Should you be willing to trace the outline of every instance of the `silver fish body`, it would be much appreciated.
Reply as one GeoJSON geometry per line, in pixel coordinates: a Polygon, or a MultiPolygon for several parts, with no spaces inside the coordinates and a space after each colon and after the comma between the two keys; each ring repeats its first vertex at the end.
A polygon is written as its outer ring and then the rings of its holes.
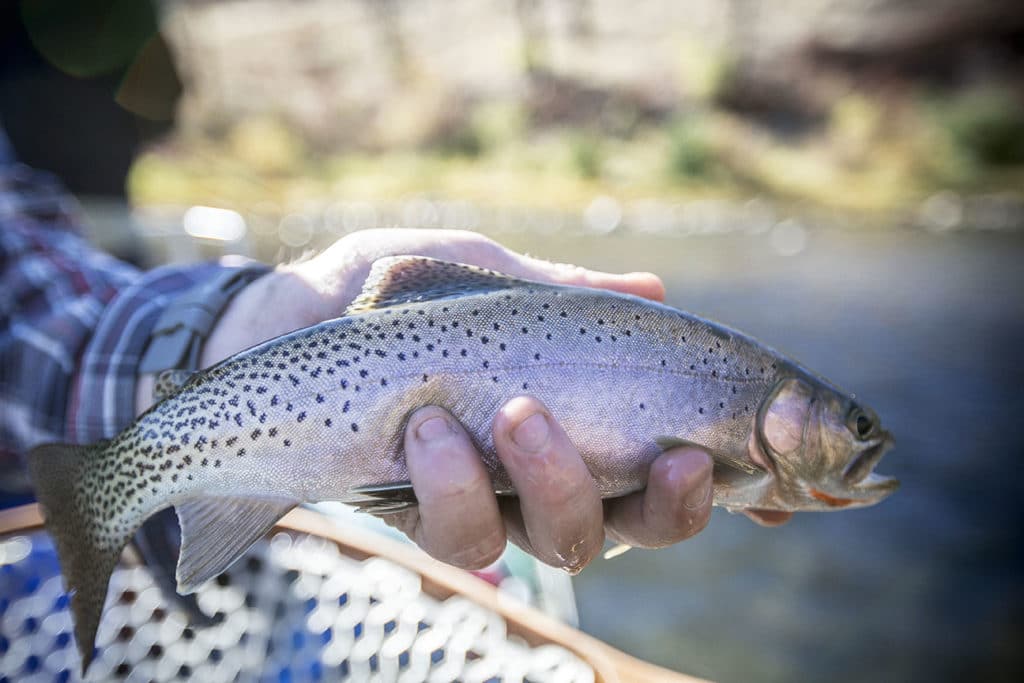
{"type": "Polygon", "coordinates": [[[500,405],[518,394],[530,394],[542,400],[579,448],[603,496],[613,497],[644,488],[650,462],[673,443],[692,443],[707,449],[716,460],[715,503],[733,508],[755,507],[782,510],[827,509],[876,503],[896,485],[870,472],[891,442],[874,415],[847,394],[747,336],[661,304],[612,292],[532,283],[471,267],[414,257],[396,257],[376,262],[363,294],[343,317],[263,343],[197,375],[109,442],[91,447],[43,446],[30,456],[32,473],[70,586],[78,590],[73,602],[79,646],[92,643],[110,570],[127,538],[148,516],[172,504],[178,508],[183,537],[178,589],[191,590],[226,567],[295,503],[338,500],[384,510],[411,500],[402,444],[407,415],[423,405],[442,405],[461,420],[478,445],[498,491],[512,492],[512,486],[495,453],[489,425],[500,405]]]}

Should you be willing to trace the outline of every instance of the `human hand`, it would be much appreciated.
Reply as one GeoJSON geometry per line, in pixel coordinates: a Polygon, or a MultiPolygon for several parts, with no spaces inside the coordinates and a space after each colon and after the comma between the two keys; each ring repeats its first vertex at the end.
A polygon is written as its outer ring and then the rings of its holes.
{"type": "MultiPolygon", "coordinates": [[[[672,449],[654,461],[647,490],[618,500],[601,502],[587,468],[559,426],[534,399],[519,397],[502,408],[495,419],[495,439],[500,456],[515,481],[519,500],[496,498],[476,453],[455,418],[430,407],[413,414],[406,437],[407,457],[420,507],[393,520],[426,550],[440,559],[465,567],[481,566],[498,556],[507,537],[548,563],[579,570],[600,550],[605,534],[629,545],[656,547],[671,544],[699,532],[707,522],[711,503],[709,458],[695,449],[672,449]],[[547,439],[531,457],[514,443],[511,432],[534,414],[542,415],[549,429],[547,439]],[[430,415],[440,416],[449,433],[445,438],[421,441],[416,435],[430,415]],[[440,453],[444,449],[445,467],[422,467],[440,453]]],[[[538,281],[604,288],[661,301],[665,288],[657,277],[648,273],[608,274],[519,255],[480,235],[463,231],[390,229],[364,231],[348,235],[311,260],[281,266],[242,290],[225,310],[203,348],[201,364],[205,367],[267,339],[341,315],[360,291],[373,261],[389,255],[414,254],[476,265],[538,281]]],[[[140,410],[149,405],[151,389],[141,382],[136,396],[140,410]]]]}
{"type": "Polygon", "coordinates": [[[495,497],[489,476],[468,434],[451,414],[435,406],[418,409],[409,419],[404,441],[409,474],[419,503],[416,508],[385,517],[431,555],[468,569],[485,567],[500,556],[508,539],[547,564],[577,573],[601,550],[606,534],[617,541],[645,548],[663,547],[692,536],[704,528],[710,515],[712,497],[710,457],[695,448],[678,448],[665,452],[652,464],[647,489],[616,499],[602,501],[584,461],[559,424],[536,398],[521,395],[504,404],[491,423],[495,448],[516,489],[517,498],[495,497]]]}

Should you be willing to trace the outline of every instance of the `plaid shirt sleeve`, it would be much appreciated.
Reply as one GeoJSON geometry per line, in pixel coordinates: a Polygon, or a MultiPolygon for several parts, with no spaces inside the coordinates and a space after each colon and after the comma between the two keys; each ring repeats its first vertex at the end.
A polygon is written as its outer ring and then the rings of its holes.
{"type": "Polygon", "coordinates": [[[216,275],[222,268],[215,264],[163,267],[144,273],[94,248],[81,235],[76,203],[52,176],[16,164],[0,130],[0,494],[9,498],[26,494],[29,488],[22,457],[34,445],[53,440],[85,443],[112,436],[134,419],[134,395],[138,363],[157,318],[172,298],[187,289],[216,275]]]}

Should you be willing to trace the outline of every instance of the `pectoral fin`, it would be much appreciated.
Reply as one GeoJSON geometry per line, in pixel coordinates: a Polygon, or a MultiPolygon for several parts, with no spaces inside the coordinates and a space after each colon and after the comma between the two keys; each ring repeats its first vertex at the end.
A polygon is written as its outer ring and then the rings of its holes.
{"type": "Polygon", "coordinates": [[[664,436],[656,439],[656,443],[664,450],[683,446],[692,447],[706,452],[713,460],[716,467],[723,466],[751,475],[764,474],[763,470],[748,462],[733,457],[727,454],[715,451],[696,443],[676,437],[664,436]]]}
{"type": "MultiPolygon", "coordinates": [[[[377,515],[383,515],[402,511],[416,506],[418,503],[412,483],[408,481],[401,481],[384,484],[355,487],[351,490],[353,497],[343,502],[354,506],[358,512],[366,512],[377,515]]],[[[512,496],[516,493],[511,489],[495,488],[495,494],[499,496],[512,496]]]]}
{"type": "Polygon", "coordinates": [[[208,580],[223,572],[254,543],[265,535],[279,519],[296,505],[296,500],[276,498],[202,497],[191,500],[176,506],[181,528],[181,548],[176,575],[179,594],[191,593],[208,580]]]}
{"type": "Polygon", "coordinates": [[[366,512],[379,515],[403,511],[417,505],[417,500],[411,482],[405,481],[385,484],[359,487],[352,489],[352,493],[357,496],[345,502],[354,506],[358,512],[366,512]]]}

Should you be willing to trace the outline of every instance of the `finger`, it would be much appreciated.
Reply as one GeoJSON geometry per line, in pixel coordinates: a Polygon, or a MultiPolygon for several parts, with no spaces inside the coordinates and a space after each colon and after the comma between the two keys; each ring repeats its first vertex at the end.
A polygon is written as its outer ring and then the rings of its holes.
{"type": "Polygon", "coordinates": [[[508,541],[536,558],[537,554],[528,535],[523,517],[520,499],[518,497],[500,496],[497,501],[505,524],[505,528],[508,541]]]}
{"type": "Polygon", "coordinates": [[[507,252],[514,264],[510,273],[522,277],[559,284],[606,289],[634,295],[657,301],[663,301],[665,297],[665,288],[660,278],[652,273],[642,272],[634,272],[619,274],[592,270],[569,264],[555,263],[512,252],[507,252]]]}
{"type": "Polygon", "coordinates": [[[786,523],[791,519],[792,513],[788,512],[769,510],[747,510],[743,513],[756,523],[765,527],[776,527],[786,523]]]}
{"type": "Polygon", "coordinates": [[[510,400],[496,415],[493,426],[496,450],[512,481],[519,497],[523,523],[534,555],[544,562],[573,572],[580,571],[600,550],[604,540],[602,507],[595,483],[580,455],[565,433],[544,406],[534,398],[522,396],[510,400]]]}
{"type": "MultiPolygon", "coordinates": [[[[347,244],[338,243],[339,248],[344,247],[341,257],[351,260],[354,254],[358,254],[363,263],[350,279],[360,287],[372,261],[383,256],[402,254],[414,254],[476,265],[519,277],[553,283],[608,289],[660,301],[664,300],[665,290],[660,278],[650,273],[635,273],[617,274],[591,270],[567,264],[558,264],[517,253],[478,233],[457,230],[387,229],[353,234],[346,238],[347,244]]],[[[357,287],[351,294],[352,299],[358,292],[357,287]]],[[[332,259],[336,268],[338,259],[332,259]]]]}
{"type": "Polygon", "coordinates": [[[496,560],[504,550],[506,542],[504,528],[491,481],[475,448],[461,425],[445,411],[435,406],[418,409],[411,417],[405,432],[405,449],[409,474],[418,502],[418,516],[406,530],[410,537],[428,553],[438,559],[463,568],[474,569],[484,567],[496,560]]]}
{"type": "Polygon", "coordinates": [[[605,501],[605,524],[610,536],[623,543],[638,547],[655,548],[667,546],[693,536],[706,526],[710,518],[712,502],[712,463],[707,454],[695,448],[677,448],[662,454],[651,466],[646,489],[618,499],[605,501]]]}

